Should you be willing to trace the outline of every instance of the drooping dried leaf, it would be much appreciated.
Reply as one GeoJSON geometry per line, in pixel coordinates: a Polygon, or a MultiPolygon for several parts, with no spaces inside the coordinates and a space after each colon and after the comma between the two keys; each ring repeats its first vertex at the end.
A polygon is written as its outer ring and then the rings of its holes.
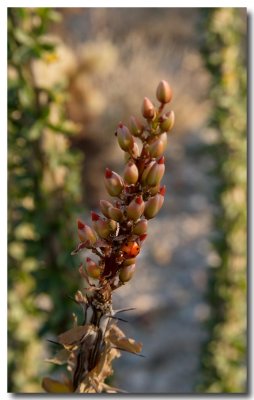
{"type": "Polygon", "coordinates": [[[72,345],[81,340],[83,336],[89,332],[89,326],[87,325],[83,325],[85,326],[77,326],[63,333],[58,336],[58,341],[63,345],[72,345]]]}
{"type": "Polygon", "coordinates": [[[67,363],[68,361],[69,355],[70,357],[70,353],[69,351],[65,349],[61,349],[60,351],[56,353],[56,354],[53,358],[44,360],[47,362],[49,362],[58,365],[62,365],[67,363]]]}
{"type": "Polygon", "coordinates": [[[42,382],[42,386],[45,391],[49,393],[71,393],[73,392],[72,387],[70,382],[68,383],[63,383],[59,381],[52,379],[48,377],[44,377],[42,382]]]}
{"type": "Polygon", "coordinates": [[[75,255],[79,253],[79,251],[80,251],[86,248],[91,248],[91,246],[89,246],[89,243],[91,242],[87,241],[86,242],[82,242],[78,244],[78,245],[71,253],[71,255],[75,255]]]}
{"type": "Polygon", "coordinates": [[[127,338],[121,330],[115,325],[113,325],[110,330],[109,333],[109,340],[117,347],[123,350],[134,353],[140,353],[142,350],[142,343],[138,342],[137,343],[134,339],[128,338],[127,338]]]}

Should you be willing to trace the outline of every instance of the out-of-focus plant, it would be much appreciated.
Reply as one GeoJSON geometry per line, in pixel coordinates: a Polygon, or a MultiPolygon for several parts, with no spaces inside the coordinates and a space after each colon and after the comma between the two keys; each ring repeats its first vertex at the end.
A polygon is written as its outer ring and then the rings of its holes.
{"type": "Polygon", "coordinates": [[[72,235],[73,227],[71,221],[80,201],[80,185],[78,173],[80,155],[70,150],[69,137],[77,132],[78,128],[65,117],[65,108],[66,96],[64,79],[60,75],[57,83],[48,88],[47,73],[38,85],[34,65],[36,60],[44,60],[48,65],[49,75],[51,66],[57,59],[57,50],[53,42],[48,40],[46,35],[49,23],[55,22],[60,17],[53,9],[39,8],[8,8],[8,193],[9,199],[8,222],[8,240],[9,296],[8,300],[9,336],[9,392],[34,392],[41,391],[39,383],[42,372],[45,368],[41,360],[45,357],[44,343],[41,338],[50,332],[66,325],[66,312],[71,304],[66,294],[75,288],[75,280],[71,278],[74,264],[73,259],[66,250],[72,246],[72,235]]]}
{"type": "Polygon", "coordinates": [[[213,104],[211,119],[211,126],[217,131],[217,139],[214,143],[209,145],[208,151],[213,152],[216,166],[213,171],[218,181],[218,186],[215,195],[215,201],[218,211],[215,217],[215,227],[216,233],[213,242],[219,261],[211,273],[209,298],[212,308],[212,317],[210,321],[211,337],[205,347],[203,357],[203,382],[199,389],[208,392],[225,393],[244,392],[246,387],[246,243],[246,105],[246,13],[245,9],[222,8],[220,9],[206,9],[204,16],[204,24],[202,29],[205,33],[203,45],[203,54],[206,65],[211,74],[211,89],[210,93],[213,104]]]}
{"type": "Polygon", "coordinates": [[[124,151],[125,165],[123,177],[106,167],[104,182],[107,192],[113,199],[100,201],[100,207],[102,216],[92,211],[91,216],[93,229],[78,218],[77,224],[79,244],[72,254],[76,254],[83,250],[89,250],[93,259],[87,257],[85,262],[80,265],[79,272],[86,286],[82,291],[78,290],[75,295],[74,300],[80,307],[82,311],[82,318],[74,317],[74,327],[59,335],[57,343],[63,347],[51,361],[59,365],[66,364],[71,376],[64,376],[64,382],[46,377],[43,381],[43,386],[46,391],[52,393],[68,393],[73,392],[80,393],[115,392],[120,391],[108,385],[105,381],[112,373],[112,361],[119,356],[121,350],[136,354],[140,353],[142,344],[126,337],[116,324],[120,310],[114,310],[112,304],[112,293],[132,279],[136,268],[136,258],[147,235],[148,221],[157,215],[163,204],[166,187],[160,185],[165,171],[164,159],[163,155],[167,145],[168,135],[174,124],[174,111],[164,111],[165,105],[171,101],[172,93],[170,86],[166,81],[161,81],[158,86],[156,94],[160,104],[157,109],[146,96],[142,105],[142,114],[146,121],[141,123],[136,117],[131,117],[129,127],[120,122],[115,132],[120,148],[124,151]]]}

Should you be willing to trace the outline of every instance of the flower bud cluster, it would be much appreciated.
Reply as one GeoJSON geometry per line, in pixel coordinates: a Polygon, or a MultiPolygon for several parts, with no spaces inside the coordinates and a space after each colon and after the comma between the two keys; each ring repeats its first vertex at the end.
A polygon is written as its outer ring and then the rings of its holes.
{"type": "Polygon", "coordinates": [[[100,207],[101,215],[91,211],[92,227],[89,226],[82,221],[78,219],[78,236],[80,240],[78,251],[84,248],[90,249],[97,259],[86,258],[85,269],[86,276],[98,280],[99,288],[106,280],[110,285],[112,291],[131,279],[136,269],[136,258],[147,235],[148,227],[148,220],[155,217],[163,205],[166,188],[161,183],[165,170],[165,163],[164,154],[168,140],[168,135],[174,124],[175,117],[173,111],[163,112],[165,105],[172,100],[172,91],[169,84],[163,79],[157,87],[156,96],[160,104],[158,108],[145,96],[141,109],[145,122],[140,122],[138,118],[133,116],[130,118],[128,126],[120,122],[117,127],[116,135],[119,146],[124,153],[125,165],[122,176],[106,167],[104,181],[106,190],[113,200],[100,200],[100,207]]]}

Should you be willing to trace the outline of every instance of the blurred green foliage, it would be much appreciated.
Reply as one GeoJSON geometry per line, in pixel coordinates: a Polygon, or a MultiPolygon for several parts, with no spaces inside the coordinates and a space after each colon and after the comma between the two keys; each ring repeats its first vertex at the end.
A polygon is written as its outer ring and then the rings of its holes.
{"type": "Polygon", "coordinates": [[[58,21],[59,16],[53,9],[39,8],[8,8],[8,15],[8,201],[8,285],[9,291],[8,302],[9,392],[41,392],[40,381],[48,365],[44,363],[46,343],[46,338],[50,333],[57,334],[69,326],[69,319],[73,306],[67,296],[77,290],[77,278],[73,259],[70,255],[76,239],[74,232],[75,214],[79,211],[80,201],[79,167],[82,156],[70,148],[69,136],[77,134],[78,129],[74,124],[66,119],[65,110],[66,95],[64,79],[49,89],[37,85],[34,70],[34,60],[44,60],[49,66],[56,59],[55,46],[53,42],[47,39],[46,33],[50,23],[58,21]]]}
{"type": "Polygon", "coordinates": [[[203,357],[203,382],[198,391],[217,393],[243,393],[246,389],[246,268],[246,213],[247,209],[246,200],[247,157],[246,144],[247,112],[246,107],[246,31],[247,27],[246,10],[237,8],[222,8],[218,9],[205,9],[204,14],[202,32],[204,33],[203,50],[204,61],[211,74],[211,88],[210,95],[212,102],[211,127],[215,128],[218,134],[218,140],[209,146],[209,152],[213,152],[216,166],[213,172],[218,182],[214,200],[217,207],[217,212],[215,218],[215,235],[213,239],[213,244],[220,261],[216,267],[211,272],[209,300],[212,307],[212,317],[210,321],[210,329],[211,337],[205,347],[203,357]]]}

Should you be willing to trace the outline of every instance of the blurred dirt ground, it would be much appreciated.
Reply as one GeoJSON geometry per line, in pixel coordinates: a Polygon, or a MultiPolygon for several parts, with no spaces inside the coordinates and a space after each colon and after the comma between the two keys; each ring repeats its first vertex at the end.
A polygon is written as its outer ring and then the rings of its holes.
{"type": "Polygon", "coordinates": [[[213,134],[205,129],[209,105],[208,77],[203,67],[198,47],[199,37],[197,26],[200,16],[199,9],[83,9],[60,9],[63,19],[61,24],[51,32],[61,37],[62,54],[59,62],[65,75],[70,81],[70,96],[68,110],[70,117],[82,125],[82,133],[73,140],[73,146],[84,150],[85,158],[82,172],[84,201],[87,206],[96,209],[100,198],[107,198],[103,185],[103,173],[106,165],[121,173],[123,169],[123,156],[115,141],[114,130],[120,119],[127,124],[130,114],[140,115],[140,108],[143,97],[148,96],[155,102],[155,89],[161,79],[167,79],[173,87],[174,97],[171,108],[176,112],[176,125],[170,138],[166,160],[167,171],[164,180],[168,190],[163,208],[158,217],[149,223],[149,234],[138,261],[136,274],[133,280],[115,294],[115,307],[137,307],[125,316],[130,322],[122,326],[127,334],[143,343],[144,358],[124,354],[115,364],[114,384],[131,393],[193,393],[199,376],[199,367],[201,346],[206,337],[204,323],[209,317],[209,307],[205,300],[208,272],[207,262],[216,264],[208,239],[211,232],[211,218],[214,210],[210,200],[214,183],[209,175],[212,159],[197,151],[205,142],[213,139],[213,134]]]}

